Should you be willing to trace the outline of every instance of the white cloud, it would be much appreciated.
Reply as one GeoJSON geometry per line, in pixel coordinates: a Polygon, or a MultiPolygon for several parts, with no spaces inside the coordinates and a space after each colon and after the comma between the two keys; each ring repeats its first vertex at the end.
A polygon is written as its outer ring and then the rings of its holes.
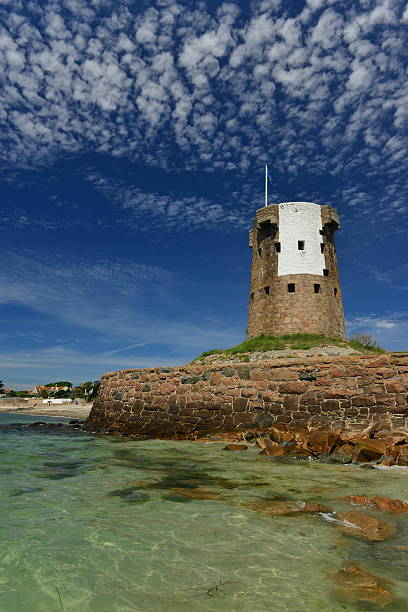
{"type": "Polygon", "coordinates": [[[388,350],[401,351],[408,351],[408,312],[401,312],[393,313],[392,312],[379,315],[373,313],[362,315],[355,315],[349,318],[346,322],[348,332],[350,337],[356,333],[363,333],[371,335],[373,339],[377,341],[380,346],[388,350]]]}
{"type": "Polygon", "coordinates": [[[157,227],[157,218],[160,218],[160,232],[164,229],[175,231],[192,231],[198,228],[227,231],[229,229],[243,228],[248,226],[248,215],[245,209],[246,199],[241,202],[240,209],[229,209],[218,203],[212,202],[202,197],[178,197],[173,194],[146,193],[137,187],[132,187],[127,183],[117,180],[112,180],[94,171],[90,171],[85,174],[85,179],[98,191],[118,207],[130,213],[127,223],[128,228],[133,229],[136,223],[140,231],[151,231],[157,227]],[[143,217],[143,227],[138,222],[139,217],[143,217]]]}
{"type": "Polygon", "coordinates": [[[277,170],[290,174],[308,167],[312,173],[337,172],[346,168],[377,169],[382,140],[401,136],[399,155],[384,159],[383,172],[402,171],[406,157],[406,142],[402,130],[407,114],[407,92],[402,59],[405,42],[399,19],[405,19],[406,11],[399,0],[380,0],[343,7],[333,2],[310,0],[304,10],[285,18],[280,1],[254,3],[247,13],[235,3],[224,3],[212,14],[203,3],[181,5],[170,2],[155,2],[148,8],[136,7],[123,0],[113,4],[107,13],[105,3],[88,3],[77,0],[62,0],[60,5],[50,1],[23,9],[10,3],[3,11],[3,26],[0,32],[0,64],[4,78],[0,102],[4,138],[10,138],[10,146],[2,148],[5,161],[33,166],[67,152],[91,149],[168,168],[178,164],[181,155],[189,168],[240,170],[261,162],[268,150],[275,152],[277,170]],[[358,145],[358,155],[350,156],[350,146],[358,145]]]}

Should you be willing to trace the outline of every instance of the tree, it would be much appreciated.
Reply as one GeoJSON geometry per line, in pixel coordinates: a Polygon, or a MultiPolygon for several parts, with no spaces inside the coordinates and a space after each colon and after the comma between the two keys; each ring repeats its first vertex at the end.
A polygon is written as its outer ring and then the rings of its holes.
{"type": "Polygon", "coordinates": [[[72,393],[70,390],[59,390],[52,395],[56,398],[70,398],[72,393]]]}
{"type": "Polygon", "coordinates": [[[51,387],[55,386],[59,387],[66,386],[72,388],[72,383],[68,381],[59,381],[55,382],[49,383],[43,386],[47,387],[51,387]]]}
{"type": "Polygon", "coordinates": [[[92,400],[96,396],[99,386],[99,381],[87,381],[82,383],[76,388],[75,393],[76,397],[84,398],[88,400],[92,400]]]}
{"type": "Polygon", "coordinates": [[[5,393],[3,381],[1,379],[0,381],[0,394],[4,394],[5,393]]]}

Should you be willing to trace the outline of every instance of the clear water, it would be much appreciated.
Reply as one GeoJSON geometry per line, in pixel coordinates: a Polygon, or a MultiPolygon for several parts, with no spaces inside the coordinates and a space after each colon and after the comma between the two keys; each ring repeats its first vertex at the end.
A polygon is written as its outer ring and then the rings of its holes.
{"type": "MultiPolygon", "coordinates": [[[[0,523],[1,527],[0,610],[7,612],[48,612],[61,610],[78,612],[179,611],[316,611],[375,610],[376,605],[337,598],[327,574],[353,561],[385,580],[396,599],[387,609],[406,611],[408,607],[408,516],[378,514],[397,525],[397,535],[386,542],[366,542],[343,535],[322,516],[270,517],[245,508],[247,502],[264,499],[287,499],[321,502],[337,512],[346,508],[337,498],[349,494],[383,495],[408,499],[408,469],[368,470],[353,466],[335,466],[303,461],[285,463],[259,456],[255,448],[240,454],[222,451],[222,445],[159,441],[127,441],[122,438],[2,430],[0,436],[0,523]],[[184,496],[197,487],[218,499],[194,499],[184,496]]],[[[30,422],[38,418],[2,414],[0,422],[30,422]]]]}

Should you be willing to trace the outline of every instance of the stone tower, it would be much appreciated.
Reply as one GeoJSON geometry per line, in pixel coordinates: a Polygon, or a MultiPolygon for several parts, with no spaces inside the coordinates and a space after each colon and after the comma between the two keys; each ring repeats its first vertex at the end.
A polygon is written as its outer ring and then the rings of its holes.
{"type": "Polygon", "coordinates": [[[249,244],[252,249],[252,263],[249,308],[248,339],[262,334],[278,336],[286,334],[301,333],[323,334],[332,337],[345,338],[345,324],[334,240],[334,233],[340,226],[338,212],[329,206],[306,202],[289,202],[269,205],[258,210],[249,234],[249,244]]]}

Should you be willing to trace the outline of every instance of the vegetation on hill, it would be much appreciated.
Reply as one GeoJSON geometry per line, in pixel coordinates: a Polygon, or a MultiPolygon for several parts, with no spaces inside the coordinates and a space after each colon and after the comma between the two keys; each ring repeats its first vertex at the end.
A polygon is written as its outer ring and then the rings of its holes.
{"type": "Polygon", "coordinates": [[[203,358],[213,354],[236,355],[257,352],[264,352],[274,350],[296,349],[307,350],[317,346],[329,345],[336,346],[351,347],[359,351],[366,353],[384,353],[385,351],[377,345],[373,339],[365,335],[357,335],[349,340],[342,340],[338,338],[333,338],[318,334],[313,334],[300,333],[291,335],[275,336],[267,336],[263,334],[257,337],[246,340],[238,345],[228,349],[216,349],[204,352],[192,361],[197,362],[203,358]]]}

